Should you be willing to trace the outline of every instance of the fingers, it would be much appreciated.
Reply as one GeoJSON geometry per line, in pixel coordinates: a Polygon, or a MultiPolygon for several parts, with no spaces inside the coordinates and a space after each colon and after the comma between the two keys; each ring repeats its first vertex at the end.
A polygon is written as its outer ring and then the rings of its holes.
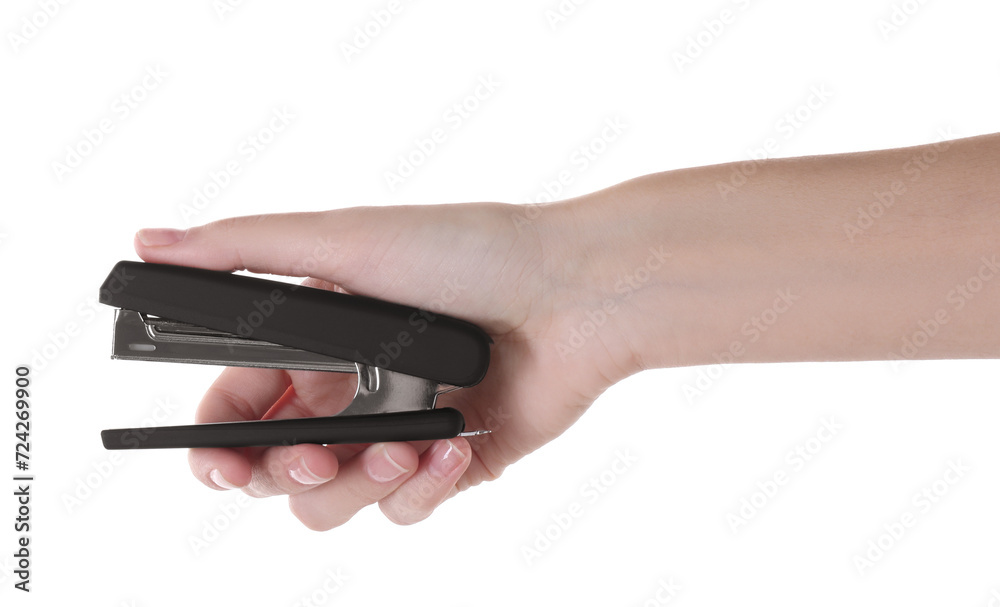
{"type": "Polygon", "coordinates": [[[282,419],[336,415],[345,409],[351,402],[357,390],[357,373],[336,373],[305,371],[288,371],[287,375],[291,380],[294,388],[267,412],[264,419],[282,419]]]}
{"type": "Polygon", "coordinates": [[[343,466],[335,480],[310,491],[290,497],[290,507],[294,515],[309,528],[316,530],[327,530],[345,523],[364,507],[377,502],[385,515],[397,524],[412,524],[427,518],[442,502],[456,492],[455,483],[467,468],[471,459],[471,447],[465,439],[438,440],[418,458],[412,446],[405,443],[382,443],[373,445],[343,466]]]}
{"type": "Polygon", "coordinates": [[[215,448],[211,449],[190,449],[188,458],[190,467],[194,476],[210,488],[218,490],[227,490],[240,488],[249,484],[252,475],[250,462],[243,454],[231,449],[215,448]]]}
{"type": "MultiPolygon", "coordinates": [[[[199,405],[195,418],[198,423],[241,421],[259,419],[282,395],[287,389],[290,381],[285,371],[268,369],[226,368],[209,389],[199,405]]],[[[189,464],[194,475],[211,489],[223,490],[244,487],[250,483],[252,476],[252,463],[244,452],[231,449],[212,448],[208,449],[192,449],[189,453],[189,464]]]]}
{"type": "Polygon", "coordinates": [[[257,420],[261,419],[264,415],[285,392],[291,383],[291,379],[285,371],[277,369],[266,369],[231,367],[224,370],[208,390],[199,405],[196,414],[196,423],[204,423],[257,420]]]}
{"type": "Polygon", "coordinates": [[[334,223],[329,213],[292,213],[239,217],[215,222],[185,230],[157,229],[140,229],[135,238],[134,245],[137,252],[144,261],[190,266],[219,270],[238,270],[245,269],[256,272],[292,276],[306,276],[321,268],[327,271],[343,250],[351,250],[350,245],[342,241],[358,228],[351,219],[356,215],[346,210],[338,212],[334,223]]]}
{"type": "Polygon", "coordinates": [[[306,492],[291,496],[289,500],[290,509],[301,522],[313,530],[327,530],[345,523],[361,509],[384,498],[395,490],[412,475],[418,464],[418,457],[413,447],[406,443],[376,443],[342,466],[336,479],[306,492]]]}
{"type": "MultiPolygon", "coordinates": [[[[334,414],[348,404],[356,386],[355,376],[349,374],[294,372],[295,388],[289,389],[293,376],[284,371],[268,369],[226,368],[209,389],[198,408],[195,420],[200,423],[289,418],[334,414]]],[[[210,488],[221,490],[238,488],[255,497],[299,493],[331,479],[337,474],[338,464],[337,453],[318,445],[298,445],[263,449],[192,449],[189,455],[189,463],[195,476],[210,488]]]]}
{"type": "Polygon", "coordinates": [[[394,492],[379,502],[380,509],[389,519],[398,524],[411,524],[424,520],[444,501],[456,492],[456,483],[469,466],[471,459],[471,447],[466,439],[457,438],[438,441],[421,456],[419,470],[394,492]]]}
{"type": "Polygon", "coordinates": [[[267,497],[277,495],[294,495],[314,488],[334,478],[338,473],[339,464],[336,455],[328,449],[320,445],[310,444],[270,448],[264,451],[254,465],[250,482],[243,490],[252,497],[267,497]]]}
{"type": "Polygon", "coordinates": [[[277,495],[292,495],[306,491],[335,478],[339,466],[337,456],[324,446],[311,444],[271,448],[261,451],[259,457],[248,457],[239,451],[231,449],[192,449],[189,454],[189,461],[193,474],[207,486],[219,490],[241,489],[252,497],[267,497],[277,495]]]}

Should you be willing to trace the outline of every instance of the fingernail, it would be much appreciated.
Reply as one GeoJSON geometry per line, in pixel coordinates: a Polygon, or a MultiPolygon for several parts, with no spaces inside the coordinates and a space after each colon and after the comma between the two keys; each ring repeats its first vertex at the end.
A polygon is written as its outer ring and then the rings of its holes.
{"type": "Polygon", "coordinates": [[[217,469],[213,469],[209,475],[212,482],[221,488],[229,490],[234,489],[238,489],[239,487],[227,481],[220,471],[217,469]]]}
{"type": "Polygon", "coordinates": [[[291,466],[289,470],[289,475],[296,481],[305,485],[313,485],[323,483],[331,479],[321,477],[310,470],[306,464],[303,457],[299,457],[291,466]]]}
{"type": "Polygon", "coordinates": [[[142,229],[137,232],[136,236],[143,245],[148,246],[162,246],[171,245],[181,241],[186,236],[186,230],[180,230],[168,228],[157,228],[155,229],[142,229]]]}
{"type": "Polygon", "coordinates": [[[429,468],[432,473],[441,478],[446,477],[459,468],[466,459],[466,455],[459,449],[457,445],[449,440],[445,440],[436,444],[430,458],[429,468]]]}
{"type": "Polygon", "coordinates": [[[367,471],[370,477],[376,481],[383,483],[393,481],[408,470],[400,465],[391,458],[384,444],[377,447],[381,451],[370,459],[367,465],[367,471]]]}

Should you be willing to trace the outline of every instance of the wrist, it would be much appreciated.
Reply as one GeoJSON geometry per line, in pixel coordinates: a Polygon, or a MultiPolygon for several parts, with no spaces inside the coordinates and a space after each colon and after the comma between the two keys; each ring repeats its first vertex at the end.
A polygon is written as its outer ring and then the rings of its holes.
{"type": "Polygon", "coordinates": [[[548,243],[546,274],[552,277],[554,295],[552,350],[563,363],[583,368],[603,379],[603,388],[646,368],[692,364],[681,358],[671,358],[668,347],[672,326],[664,317],[682,313],[679,309],[683,302],[671,288],[675,254],[661,226],[651,225],[654,220],[661,223],[671,216],[666,208],[654,213],[645,194],[634,187],[636,179],[602,191],[544,207],[541,238],[548,243]]]}
{"type": "Polygon", "coordinates": [[[566,284],[560,331],[563,357],[574,356],[598,367],[613,382],[645,369],[703,364],[710,360],[707,354],[718,339],[712,317],[718,302],[726,300],[734,285],[717,266],[716,255],[725,255],[721,250],[708,251],[689,229],[698,224],[692,199],[686,198],[681,184],[689,172],[681,171],[640,177],[554,206],[549,217],[561,233],[558,270],[566,284]]]}
{"type": "Polygon", "coordinates": [[[985,260],[993,261],[1000,234],[991,179],[997,148],[995,137],[950,141],[947,146],[927,146],[869,153],[763,161],[757,165],[756,174],[735,192],[723,193],[718,186],[729,181],[737,165],[710,166],[645,176],[553,207],[567,234],[562,255],[568,288],[566,341],[574,330],[585,338],[579,352],[625,375],[648,368],[736,362],[775,362],[909,358],[952,358],[997,355],[998,328],[990,311],[1000,306],[1000,290],[978,277],[985,260]],[[934,338],[911,354],[904,351],[905,339],[944,310],[946,316],[934,338]],[[894,188],[900,193],[871,225],[859,219],[859,211],[894,188]],[[970,281],[986,285],[973,301],[949,301],[949,293],[970,281]],[[915,177],[913,157],[937,159],[915,177]]]}

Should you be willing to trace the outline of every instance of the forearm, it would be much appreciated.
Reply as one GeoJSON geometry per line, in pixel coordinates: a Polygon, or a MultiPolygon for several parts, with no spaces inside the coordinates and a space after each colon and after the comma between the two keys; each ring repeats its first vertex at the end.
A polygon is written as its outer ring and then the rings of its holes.
{"type": "Polygon", "coordinates": [[[576,299],[594,310],[614,301],[614,313],[601,329],[601,348],[610,351],[630,373],[642,368],[731,362],[911,359],[1000,357],[1000,145],[1000,136],[993,135],[913,148],[713,166],[650,175],[566,203],[559,212],[582,235],[568,266],[569,282],[585,284],[592,295],[576,299]]]}

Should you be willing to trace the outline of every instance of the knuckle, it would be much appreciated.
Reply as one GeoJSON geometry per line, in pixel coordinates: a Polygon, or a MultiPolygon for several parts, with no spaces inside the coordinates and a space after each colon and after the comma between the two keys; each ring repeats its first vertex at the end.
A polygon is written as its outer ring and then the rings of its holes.
{"type": "Polygon", "coordinates": [[[291,489],[298,487],[299,483],[292,478],[289,472],[289,463],[286,456],[282,455],[269,459],[265,467],[266,473],[261,476],[266,476],[274,486],[286,492],[291,489]]]}
{"type": "Polygon", "coordinates": [[[308,509],[303,509],[301,501],[294,496],[289,497],[289,510],[297,520],[310,530],[321,532],[328,531],[336,526],[333,521],[325,521],[317,519],[308,509]]]}
{"type": "Polygon", "coordinates": [[[268,497],[270,494],[264,491],[256,483],[252,482],[240,490],[250,497],[259,498],[268,497]]]}
{"type": "Polygon", "coordinates": [[[389,520],[395,524],[403,526],[408,526],[419,522],[429,517],[432,511],[415,507],[398,498],[393,499],[386,499],[379,502],[379,507],[383,514],[389,520]]]}
{"type": "Polygon", "coordinates": [[[362,507],[375,503],[385,496],[377,494],[378,489],[366,482],[361,483],[345,483],[343,488],[350,498],[343,501],[346,503],[355,503],[362,507]]]}
{"type": "Polygon", "coordinates": [[[270,470],[270,463],[266,464],[257,464],[252,468],[251,481],[244,489],[245,492],[253,497],[266,497],[286,493],[281,482],[276,480],[283,477],[273,475],[270,470]]]}
{"type": "Polygon", "coordinates": [[[230,232],[237,231],[244,228],[253,226],[267,221],[268,215],[248,215],[244,216],[229,217],[212,222],[203,226],[207,230],[213,231],[230,232]]]}
{"type": "MultiPolygon", "coordinates": [[[[250,420],[256,417],[252,404],[246,398],[227,388],[213,385],[210,390],[210,397],[219,403],[223,404],[235,414],[240,419],[250,420]]],[[[217,421],[209,415],[215,411],[210,411],[208,407],[200,406],[196,412],[196,422],[201,423],[217,421]]],[[[205,401],[211,400],[206,397],[205,401]]]]}

